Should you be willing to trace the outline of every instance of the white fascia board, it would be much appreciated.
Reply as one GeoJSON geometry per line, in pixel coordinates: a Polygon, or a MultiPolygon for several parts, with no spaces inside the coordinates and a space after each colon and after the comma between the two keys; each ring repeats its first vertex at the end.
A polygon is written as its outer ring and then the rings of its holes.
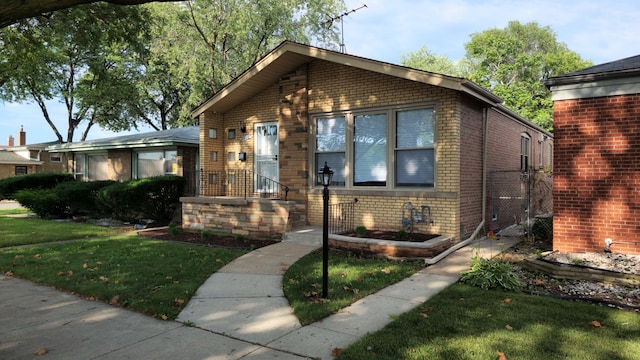
{"type": "Polygon", "coordinates": [[[636,94],[640,94],[640,77],[633,77],[629,78],[624,78],[595,81],[570,84],[556,85],[550,87],[553,101],[601,97],[625,95],[636,94]]]}

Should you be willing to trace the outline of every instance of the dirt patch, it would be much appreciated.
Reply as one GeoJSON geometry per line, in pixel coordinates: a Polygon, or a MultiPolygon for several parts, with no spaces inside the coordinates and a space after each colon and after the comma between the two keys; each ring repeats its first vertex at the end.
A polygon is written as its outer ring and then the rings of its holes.
{"type": "Polygon", "coordinates": [[[214,233],[203,235],[203,232],[193,232],[181,230],[175,234],[170,234],[167,228],[159,229],[148,229],[137,233],[142,236],[159,240],[179,242],[192,244],[227,248],[242,249],[255,249],[277,243],[279,241],[271,240],[261,240],[227,234],[218,234],[214,233]]]}
{"type": "Polygon", "coordinates": [[[401,236],[400,232],[396,231],[368,230],[367,230],[365,234],[361,236],[359,236],[353,231],[338,234],[341,235],[351,237],[369,238],[379,240],[403,241],[416,242],[424,242],[435,238],[441,235],[417,233],[405,233],[406,236],[401,236]]]}

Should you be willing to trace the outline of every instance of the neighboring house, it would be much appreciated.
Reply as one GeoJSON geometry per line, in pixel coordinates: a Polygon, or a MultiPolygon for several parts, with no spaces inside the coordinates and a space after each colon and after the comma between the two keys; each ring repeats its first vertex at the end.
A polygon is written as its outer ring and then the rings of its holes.
{"type": "Polygon", "coordinates": [[[554,250],[562,252],[601,252],[604,248],[617,253],[640,254],[640,55],[595,66],[549,79],[546,84],[551,90],[554,103],[554,131],[555,141],[554,164],[554,212],[553,235],[554,250]]]}
{"type": "Polygon", "coordinates": [[[185,177],[187,184],[186,194],[197,194],[197,169],[199,137],[199,128],[195,126],[167,130],[97,139],[71,143],[56,144],[46,147],[50,154],[57,154],[64,161],[67,171],[74,174],[76,179],[85,181],[104,180],[124,181],[133,179],[172,174],[185,177]]]}
{"type": "Polygon", "coordinates": [[[49,154],[45,148],[54,142],[26,145],[26,133],[21,126],[18,136],[18,143],[16,146],[14,137],[9,135],[6,146],[0,146],[0,178],[4,178],[17,175],[29,174],[45,172],[60,172],[64,169],[61,159],[56,154],[49,154]]]}
{"type": "Polygon", "coordinates": [[[354,226],[362,225],[369,229],[400,230],[409,214],[409,203],[421,212],[425,205],[432,216],[414,224],[414,231],[452,236],[459,241],[477,231],[487,231],[490,222],[502,217],[513,225],[513,214],[487,213],[487,175],[490,170],[523,170],[550,168],[552,135],[506,108],[498,96],[468,80],[413,69],[290,42],[284,42],[191,113],[200,123],[202,182],[199,197],[183,198],[183,227],[199,229],[225,229],[247,234],[282,233],[298,223],[322,225],[322,187],[318,175],[326,163],[335,172],[330,188],[330,204],[354,203],[354,226]],[[269,187],[263,177],[283,186],[269,187]],[[244,194],[237,191],[238,183],[244,183],[244,194]],[[285,202],[284,185],[289,191],[285,202]]]}

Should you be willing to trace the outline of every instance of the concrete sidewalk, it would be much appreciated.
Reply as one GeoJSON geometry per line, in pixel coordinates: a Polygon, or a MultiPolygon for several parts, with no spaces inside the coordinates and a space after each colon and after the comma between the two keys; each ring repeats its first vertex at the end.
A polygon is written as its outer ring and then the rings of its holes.
{"type": "Polygon", "coordinates": [[[99,302],[89,301],[43,286],[14,278],[0,277],[0,359],[32,359],[37,349],[47,349],[46,359],[296,359],[311,358],[332,359],[331,352],[333,348],[344,348],[360,337],[384,327],[393,316],[414,308],[441,290],[458,280],[460,271],[466,270],[473,255],[492,256],[517,242],[519,238],[504,238],[500,241],[483,239],[456,251],[438,263],[430,266],[402,281],[364,298],[336,314],[316,323],[303,327],[299,323],[282,292],[282,275],[288,266],[304,255],[320,246],[320,238],[314,233],[310,233],[307,241],[287,241],[256,250],[237,259],[216,273],[203,284],[176,321],[163,321],[99,302]]]}

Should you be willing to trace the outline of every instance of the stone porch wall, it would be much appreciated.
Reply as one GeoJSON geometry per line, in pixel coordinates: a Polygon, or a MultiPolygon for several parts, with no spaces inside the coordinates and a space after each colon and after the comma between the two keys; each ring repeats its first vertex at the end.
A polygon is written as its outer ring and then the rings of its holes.
{"type": "Polygon", "coordinates": [[[182,228],[188,230],[209,230],[227,232],[258,239],[282,239],[284,233],[291,229],[296,218],[296,201],[285,201],[255,198],[203,197],[184,197],[180,199],[182,206],[182,228]]]}

